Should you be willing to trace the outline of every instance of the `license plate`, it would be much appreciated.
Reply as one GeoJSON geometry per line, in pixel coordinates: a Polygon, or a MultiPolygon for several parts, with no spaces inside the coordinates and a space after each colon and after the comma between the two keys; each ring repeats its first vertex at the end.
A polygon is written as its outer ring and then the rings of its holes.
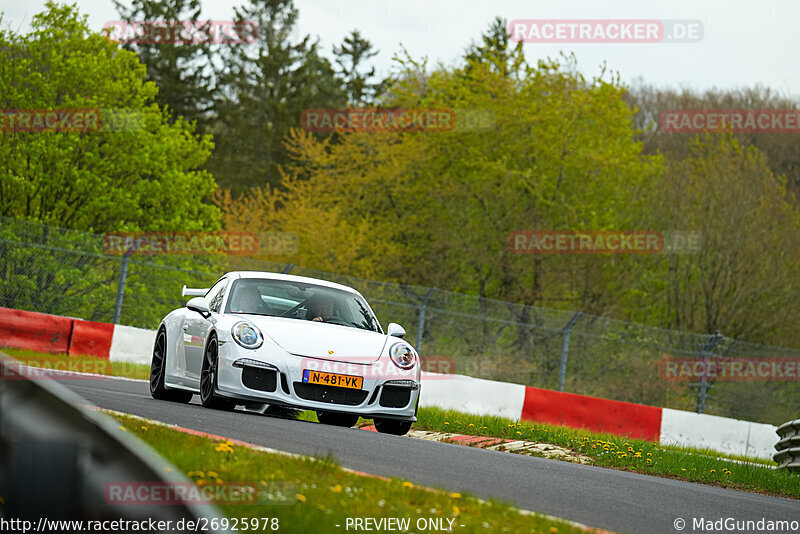
{"type": "Polygon", "coordinates": [[[303,382],[307,383],[325,385],[355,389],[362,389],[363,383],[363,377],[322,372],[310,370],[304,370],[303,375],[303,382]]]}

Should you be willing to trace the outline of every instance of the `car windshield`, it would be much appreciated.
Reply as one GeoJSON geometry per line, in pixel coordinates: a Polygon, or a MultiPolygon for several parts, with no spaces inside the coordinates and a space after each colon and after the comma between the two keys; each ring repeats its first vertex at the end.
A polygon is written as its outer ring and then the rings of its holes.
{"type": "Polygon", "coordinates": [[[308,283],[280,280],[247,278],[234,281],[231,290],[231,296],[226,306],[226,313],[261,315],[328,323],[380,332],[377,320],[370,310],[363,298],[356,294],[346,291],[308,283]]]}

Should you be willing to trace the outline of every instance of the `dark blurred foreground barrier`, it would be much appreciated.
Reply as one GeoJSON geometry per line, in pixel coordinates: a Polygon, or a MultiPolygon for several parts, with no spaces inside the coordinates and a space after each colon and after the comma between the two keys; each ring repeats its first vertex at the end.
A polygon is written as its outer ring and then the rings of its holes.
{"type": "Polygon", "coordinates": [[[779,464],[779,468],[786,468],[795,472],[800,473],[800,419],[796,419],[779,426],[776,431],[781,439],[775,444],[775,448],[778,452],[772,458],[779,464]]]}
{"type": "Polygon", "coordinates": [[[178,503],[166,505],[162,503],[121,504],[107,501],[104,491],[109,484],[136,484],[185,485],[190,483],[178,470],[136,437],[120,429],[118,423],[103,414],[82,406],[86,402],[56,382],[57,372],[47,379],[40,373],[35,380],[26,378],[25,367],[0,352],[0,493],[6,504],[0,506],[0,519],[30,521],[35,527],[43,517],[48,520],[135,521],[172,521],[173,528],[180,521],[198,521],[201,517],[208,520],[205,532],[215,532],[210,528],[211,520],[225,517],[213,504],[178,503]]]}

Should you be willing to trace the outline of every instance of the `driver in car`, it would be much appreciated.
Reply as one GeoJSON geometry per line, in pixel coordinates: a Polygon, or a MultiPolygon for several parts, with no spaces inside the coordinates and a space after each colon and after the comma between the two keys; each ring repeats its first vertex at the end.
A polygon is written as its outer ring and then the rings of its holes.
{"type": "Polygon", "coordinates": [[[264,307],[260,292],[256,287],[252,286],[250,287],[242,287],[237,294],[237,299],[231,304],[231,312],[238,313],[261,313],[264,307]]]}
{"type": "Polygon", "coordinates": [[[313,321],[323,322],[334,316],[334,304],[332,299],[324,296],[319,296],[314,302],[310,303],[306,317],[313,321]]]}

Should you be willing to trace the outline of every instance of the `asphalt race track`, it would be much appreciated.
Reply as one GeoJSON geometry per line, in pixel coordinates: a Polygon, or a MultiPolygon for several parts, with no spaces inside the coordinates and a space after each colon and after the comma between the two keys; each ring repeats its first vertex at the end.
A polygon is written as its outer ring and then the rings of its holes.
{"type": "Polygon", "coordinates": [[[692,518],[711,520],[730,517],[739,520],[800,520],[800,502],[796,501],[595,467],[402,437],[241,412],[221,412],[202,408],[196,395],[189,406],[151,399],[146,382],[111,379],[78,380],[73,378],[59,381],[94,405],[299,454],[325,456],[331,453],[343,466],[379,475],[403,477],[417,484],[474,494],[482,498],[498,498],[524,509],[543,513],[614,531],[645,533],[675,533],[675,518],[683,518],[687,524],[683,532],[692,532],[692,518]]]}

